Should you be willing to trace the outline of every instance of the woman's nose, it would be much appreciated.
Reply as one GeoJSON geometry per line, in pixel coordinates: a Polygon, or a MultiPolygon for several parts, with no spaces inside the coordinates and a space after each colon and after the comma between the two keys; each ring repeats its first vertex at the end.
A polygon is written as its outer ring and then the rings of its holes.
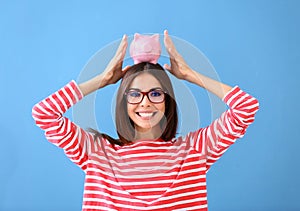
{"type": "Polygon", "coordinates": [[[140,106],[150,106],[151,104],[150,100],[149,100],[147,95],[144,95],[142,101],[140,102],[140,106]]]}

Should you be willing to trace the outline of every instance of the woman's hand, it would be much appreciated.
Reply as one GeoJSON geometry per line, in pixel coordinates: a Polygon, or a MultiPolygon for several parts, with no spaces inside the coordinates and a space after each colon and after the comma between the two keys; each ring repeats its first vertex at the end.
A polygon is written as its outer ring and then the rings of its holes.
{"type": "Polygon", "coordinates": [[[79,87],[84,96],[85,96],[95,91],[108,85],[113,84],[117,82],[123,77],[125,73],[130,67],[131,66],[126,66],[123,70],[122,67],[124,58],[126,53],[126,49],[128,45],[127,37],[128,36],[124,35],[118,48],[114,56],[109,63],[105,69],[102,73],[87,81],[83,83],[79,84],[79,87]]]}
{"type": "Polygon", "coordinates": [[[127,37],[128,36],[124,35],[118,48],[114,56],[109,63],[102,74],[101,75],[102,79],[102,83],[100,84],[99,88],[103,87],[107,85],[113,84],[119,81],[123,76],[130,66],[126,66],[123,70],[122,68],[123,62],[128,44],[127,37]]]}
{"type": "Polygon", "coordinates": [[[231,86],[225,84],[208,77],[198,72],[191,69],[184,60],[182,56],[178,53],[171,39],[168,35],[168,33],[166,29],[164,32],[164,43],[167,51],[170,57],[170,60],[171,66],[165,63],[164,68],[166,69],[170,72],[176,77],[180,79],[183,79],[200,86],[201,87],[213,93],[220,98],[223,99],[224,97],[232,88],[231,86]]]}
{"type": "Polygon", "coordinates": [[[166,69],[172,74],[179,79],[182,79],[187,80],[188,76],[193,72],[192,70],[187,64],[183,58],[177,51],[173,42],[169,36],[167,30],[165,30],[164,33],[164,41],[165,47],[170,57],[170,61],[171,65],[167,64],[164,65],[165,70],[166,69]]]}

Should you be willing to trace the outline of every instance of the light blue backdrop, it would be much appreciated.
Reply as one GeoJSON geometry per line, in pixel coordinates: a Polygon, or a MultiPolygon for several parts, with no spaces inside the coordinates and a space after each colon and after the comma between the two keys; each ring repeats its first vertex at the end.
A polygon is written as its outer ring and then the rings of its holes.
{"type": "MultiPolygon", "coordinates": [[[[222,81],[232,85],[236,84],[259,99],[260,109],[255,122],[249,129],[245,137],[235,144],[229,150],[212,168],[208,174],[208,193],[209,207],[211,211],[235,210],[299,210],[300,167],[299,162],[299,110],[300,32],[300,1],[295,0],[277,1],[268,0],[228,1],[188,1],[115,1],[27,1],[1,0],[0,5],[0,64],[1,116],[0,127],[1,133],[0,162],[0,210],[6,211],[15,210],[45,211],[50,210],[80,210],[83,190],[84,175],[82,171],[68,160],[61,150],[46,141],[42,131],[34,125],[31,115],[31,109],[33,105],[71,80],[78,78],[80,72],[91,57],[105,45],[121,38],[124,33],[131,35],[136,32],[145,33],[162,33],[166,27],[170,34],[185,40],[192,44],[204,53],[214,66],[222,81]]],[[[192,85],[191,91],[202,93],[198,100],[202,127],[210,122],[209,103],[204,91],[192,85]]],[[[97,104],[97,117],[111,119],[110,103],[97,104]]],[[[110,100],[114,93],[112,88],[98,94],[110,100]]],[[[113,127],[105,127],[106,132],[113,132],[113,127]]],[[[73,116],[68,111],[67,116],[73,116]]]]}

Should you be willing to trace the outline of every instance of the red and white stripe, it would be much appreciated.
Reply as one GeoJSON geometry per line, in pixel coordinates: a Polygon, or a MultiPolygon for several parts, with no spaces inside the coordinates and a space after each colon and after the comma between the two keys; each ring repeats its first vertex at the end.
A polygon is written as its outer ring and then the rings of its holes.
{"type": "Polygon", "coordinates": [[[225,112],[209,126],[190,133],[185,136],[166,142],[162,140],[152,140],[140,142],[125,146],[113,146],[105,139],[94,140],[92,135],[76,125],[63,115],[66,110],[79,101],[83,96],[75,81],[71,82],[33,107],[32,114],[38,126],[43,129],[48,140],[59,147],[63,148],[67,156],[86,173],[82,210],[161,210],[207,210],[206,173],[214,162],[218,160],[221,156],[236,139],[243,136],[247,128],[254,120],[254,116],[258,109],[258,101],[237,87],[233,88],[223,99],[230,108],[225,112]]]}

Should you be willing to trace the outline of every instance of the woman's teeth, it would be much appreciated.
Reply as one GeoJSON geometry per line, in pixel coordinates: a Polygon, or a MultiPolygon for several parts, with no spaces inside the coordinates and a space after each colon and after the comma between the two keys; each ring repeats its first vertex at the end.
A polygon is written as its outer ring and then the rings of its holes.
{"type": "Polygon", "coordinates": [[[142,117],[151,117],[155,114],[153,113],[143,113],[139,112],[138,115],[142,117]]]}

